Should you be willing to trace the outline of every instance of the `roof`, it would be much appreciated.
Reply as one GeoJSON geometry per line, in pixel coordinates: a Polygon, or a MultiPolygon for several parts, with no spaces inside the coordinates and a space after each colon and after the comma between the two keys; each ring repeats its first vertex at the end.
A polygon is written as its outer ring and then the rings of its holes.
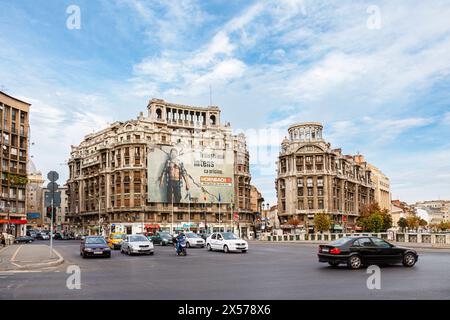
{"type": "Polygon", "coordinates": [[[19,102],[22,103],[27,104],[25,105],[31,106],[31,104],[27,102],[21,100],[9,95],[2,91],[0,91],[0,95],[1,94],[9,98],[19,102]]]}

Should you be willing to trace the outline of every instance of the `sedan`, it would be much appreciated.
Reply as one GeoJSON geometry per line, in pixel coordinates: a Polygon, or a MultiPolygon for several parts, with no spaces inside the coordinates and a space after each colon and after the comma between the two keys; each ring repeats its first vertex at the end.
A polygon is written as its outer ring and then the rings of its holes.
{"type": "Polygon", "coordinates": [[[248,251],[248,242],[240,238],[233,233],[229,232],[223,232],[217,233],[217,232],[212,234],[207,238],[206,243],[207,251],[218,250],[225,251],[223,252],[227,253],[231,251],[243,252],[244,253],[248,251]]]}
{"type": "Polygon", "coordinates": [[[41,240],[49,240],[50,238],[49,234],[43,232],[39,232],[38,234],[37,232],[36,239],[41,240]]]}
{"type": "Polygon", "coordinates": [[[418,259],[418,255],[415,250],[407,248],[395,246],[380,238],[374,237],[344,237],[325,245],[319,245],[318,256],[319,262],[326,263],[332,266],[337,266],[344,263],[349,269],[359,269],[362,265],[395,264],[401,263],[406,267],[413,267],[418,259]]]}
{"type": "Polygon", "coordinates": [[[167,232],[158,232],[153,236],[152,235],[151,239],[154,244],[159,244],[163,246],[170,245],[168,244],[172,245],[173,244],[173,240],[171,235],[167,232]]]}
{"type": "Polygon", "coordinates": [[[204,248],[205,246],[205,240],[203,240],[200,236],[195,233],[191,232],[188,232],[185,234],[186,238],[186,244],[187,248],[193,247],[197,247],[204,248]]]}
{"type": "Polygon", "coordinates": [[[121,252],[130,255],[135,254],[146,254],[153,255],[154,251],[154,247],[152,242],[144,235],[127,235],[125,239],[122,241],[121,248],[121,252]]]}
{"type": "Polygon", "coordinates": [[[80,254],[83,258],[95,256],[100,256],[110,258],[111,256],[111,251],[107,244],[106,240],[100,236],[86,236],[84,240],[81,241],[80,250],[80,254]]]}
{"type": "Polygon", "coordinates": [[[14,242],[17,243],[32,243],[34,240],[34,238],[30,236],[20,236],[16,238],[15,238],[14,242]]]}

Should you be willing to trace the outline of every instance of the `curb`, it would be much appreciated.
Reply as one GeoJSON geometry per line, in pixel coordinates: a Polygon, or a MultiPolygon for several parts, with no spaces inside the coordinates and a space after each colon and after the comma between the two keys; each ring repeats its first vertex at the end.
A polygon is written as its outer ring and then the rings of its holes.
{"type": "Polygon", "coordinates": [[[63,263],[64,261],[63,257],[54,249],[53,248],[53,252],[58,256],[58,260],[44,263],[39,263],[24,265],[17,265],[19,270],[30,269],[40,268],[47,267],[51,267],[59,265],[63,263]]]}

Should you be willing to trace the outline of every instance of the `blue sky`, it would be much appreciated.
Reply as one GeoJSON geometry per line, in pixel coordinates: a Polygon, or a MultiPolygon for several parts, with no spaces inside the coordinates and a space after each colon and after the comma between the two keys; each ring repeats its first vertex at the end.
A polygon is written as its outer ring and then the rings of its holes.
{"type": "Polygon", "coordinates": [[[348,154],[361,153],[391,178],[393,196],[409,202],[428,199],[450,198],[450,1],[314,1],[310,0],[222,1],[204,1],[182,0],[175,1],[113,0],[84,1],[38,0],[0,0],[0,85],[9,93],[32,103],[31,128],[33,145],[31,151],[36,166],[44,172],[55,169],[67,177],[64,162],[68,159],[71,145],[79,144],[85,134],[101,129],[113,121],[133,118],[146,109],[147,101],[155,97],[178,103],[205,105],[209,104],[209,85],[213,87],[213,103],[222,107],[222,120],[231,122],[234,129],[248,134],[251,153],[252,180],[271,204],[275,203],[274,178],[278,147],[290,124],[303,121],[323,121],[325,138],[348,154]],[[75,4],[81,9],[81,30],[68,30],[66,8],[75,4]],[[379,28],[371,27],[375,16],[379,28]],[[378,15],[369,9],[374,4],[378,15]]]}

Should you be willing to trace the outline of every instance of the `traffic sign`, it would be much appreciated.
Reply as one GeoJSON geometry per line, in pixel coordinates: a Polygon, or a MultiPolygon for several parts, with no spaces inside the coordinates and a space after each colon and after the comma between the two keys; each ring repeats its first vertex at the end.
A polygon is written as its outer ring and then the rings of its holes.
{"type": "Polygon", "coordinates": [[[47,189],[51,192],[56,192],[59,186],[56,182],[50,182],[49,184],[48,182],[47,189]]]}
{"type": "Polygon", "coordinates": [[[59,174],[55,171],[50,171],[47,176],[48,179],[52,182],[54,182],[58,180],[59,178],[59,174]]]}

